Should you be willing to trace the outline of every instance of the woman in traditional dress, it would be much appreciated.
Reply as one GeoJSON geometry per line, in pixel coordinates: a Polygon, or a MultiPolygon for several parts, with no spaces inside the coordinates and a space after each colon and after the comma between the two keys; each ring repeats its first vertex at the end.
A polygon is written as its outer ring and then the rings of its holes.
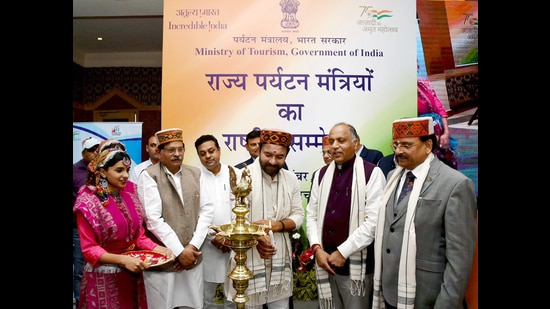
{"type": "Polygon", "coordinates": [[[73,210],[77,217],[77,225],[85,262],[81,284],[79,308],[147,308],[147,304],[142,271],[148,269],[151,264],[146,260],[122,254],[131,250],[153,250],[163,254],[170,260],[176,258],[171,250],[156,243],[145,235],[144,222],[144,212],[137,193],[137,185],[128,180],[131,161],[129,155],[123,150],[116,148],[102,150],[96,158],[89,163],[87,183],[80,188],[73,210]]]}

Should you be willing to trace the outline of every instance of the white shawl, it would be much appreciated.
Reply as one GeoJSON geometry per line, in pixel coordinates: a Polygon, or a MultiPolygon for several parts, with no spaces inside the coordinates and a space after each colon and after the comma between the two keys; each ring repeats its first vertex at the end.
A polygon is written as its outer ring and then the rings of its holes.
{"type": "MultiPolygon", "coordinates": [[[[266,260],[262,259],[255,248],[247,252],[247,265],[254,274],[254,278],[249,280],[249,285],[247,291],[249,298],[249,305],[263,304],[271,297],[275,297],[283,293],[289,293],[289,298],[292,292],[292,288],[291,247],[290,239],[287,232],[283,233],[274,233],[275,242],[277,249],[277,255],[271,258],[271,267],[270,282],[267,284],[266,260]]],[[[251,201],[249,207],[250,211],[248,216],[251,222],[267,218],[267,212],[266,207],[272,206],[264,201],[267,195],[263,189],[270,184],[264,184],[263,179],[263,174],[259,162],[259,158],[250,166],[252,190],[248,198],[251,201]]],[[[277,205],[274,216],[275,222],[288,217],[291,211],[291,201],[290,197],[291,193],[286,177],[295,177],[294,173],[285,173],[282,169],[277,176],[277,205]]]]}
{"type": "MultiPolygon", "coordinates": [[[[415,183],[411,192],[407,206],[407,211],[405,220],[404,231],[398,277],[398,298],[397,309],[413,309],[416,292],[416,278],[415,274],[416,266],[416,238],[414,221],[416,204],[422,187],[430,167],[430,164],[434,156],[431,152],[425,162],[415,174],[416,178],[415,183]]],[[[395,170],[386,185],[381,203],[382,206],[379,212],[375,241],[375,264],[373,296],[373,309],[385,308],[384,300],[381,289],[382,243],[385,220],[386,209],[389,198],[394,192],[398,184],[404,170],[401,166],[396,166],[395,170]]],[[[392,265],[387,266],[392,268],[392,265]]]]}
{"type": "MultiPolygon", "coordinates": [[[[357,155],[353,167],[353,169],[350,217],[349,232],[350,236],[362,223],[365,216],[366,191],[364,188],[366,187],[365,174],[362,159],[357,155]]],[[[351,295],[365,295],[366,290],[365,281],[365,273],[367,253],[367,247],[362,250],[354,253],[350,255],[350,269],[351,291],[351,295]]],[[[323,178],[319,184],[319,192],[320,192],[317,223],[319,234],[323,229],[323,225],[326,208],[335,169],[335,163],[333,160],[328,167],[323,178]]],[[[334,308],[330,286],[328,279],[329,273],[317,265],[316,260],[316,274],[318,285],[319,304],[321,309],[330,308],[334,308]]]]}

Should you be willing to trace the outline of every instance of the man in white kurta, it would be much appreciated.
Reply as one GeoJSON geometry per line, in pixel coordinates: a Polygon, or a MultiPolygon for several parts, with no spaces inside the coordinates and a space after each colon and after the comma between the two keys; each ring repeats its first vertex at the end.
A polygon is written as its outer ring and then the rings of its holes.
{"type": "Polygon", "coordinates": [[[333,162],[319,169],[318,176],[312,184],[306,219],[307,235],[315,256],[316,264],[317,289],[319,293],[319,308],[324,309],[343,308],[350,309],[369,308],[374,266],[374,261],[373,246],[378,213],[385,183],[385,178],[380,168],[356,155],[355,150],[359,140],[355,128],[349,124],[341,122],[334,125],[329,132],[329,141],[333,162]]]}
{"type": "Polygon", "coordinates": [[[213,217],[213,204],[212,199],[213,193],[210,187],[200,181],[200,172],[199,168],[182,164],[185,147],[183,142],[181,129],[174,128],[157,132],[156,135],[159,142],[160,162],[145,169],[141,174],[138,181],[138,191],[145,210],[147,228],[152,238],[162,243],[173,251],[176,257],[173,270],[163,271],[150,271],[144,272],[144,278],[148,305],[149,309],[202,308],[203,304],[203,280],[202,253],[200,249],[204,241],[213,217]]]}
{"type": "MultiPolygon", "coordinates": [[[[229,223],[233,220],[235,216],[232,211],[235,199],[230,184],[230,179],[229,166],[225,164],[221,163],[221,150],[217,139],[212,135],[202,135],[195,142],[195,146],[199,158],[201,162],[201,181],[208,184],[213,190],[214,213],[212,224],[218,226],[229,223]]],[[[201,249],[203,253],[203,260],[201,264],[203,265],[204,293],[204,304],[203,309],[223,309],[236,308],[236,304],[224,298],[223,286],[228,272],[228,263],[231,256],[231,249],[225,245],[225,239],[221,236],[215,235],[215,231],[211,230],[207,236],[205,241],[201,249]]],[[[237,179],[240,177],[240,170],[234,169],[237,179]]]]}

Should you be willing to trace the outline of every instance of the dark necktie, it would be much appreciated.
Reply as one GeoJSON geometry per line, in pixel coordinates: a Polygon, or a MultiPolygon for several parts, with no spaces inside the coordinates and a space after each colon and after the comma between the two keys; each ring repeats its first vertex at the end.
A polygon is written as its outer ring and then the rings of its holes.
{"type": "Polygon", "coordinates": [[[402,189],[398,199],[398,203],[410,193],[413,187],[415,177],[411,170],[407,174],[405,181],[404,181],[402,189]]]}

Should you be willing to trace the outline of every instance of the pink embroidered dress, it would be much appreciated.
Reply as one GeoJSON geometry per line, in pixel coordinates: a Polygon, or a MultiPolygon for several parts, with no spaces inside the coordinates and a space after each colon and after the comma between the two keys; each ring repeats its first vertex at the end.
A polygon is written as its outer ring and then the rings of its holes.
{"type": "Polygon", "coordinates": [[[128,181],[125,188],[119,191],[120,198],[109,195],[107,205],[103,206],[96,192],[96,186],[90,185],[81,187],[73,209],[77,217],[77,223],[83,254],[86,262],[84,267],[81,285],[79,308],[147,308],[147,304],[142,273],[135,274],[115,264],[103,264],[99,262],[100,257],[107,252],[117,254],[130,250],[151,250],[158,245],[145,235],[144,224],[144,211],[137,194],[137,185],[128,181]]]}

